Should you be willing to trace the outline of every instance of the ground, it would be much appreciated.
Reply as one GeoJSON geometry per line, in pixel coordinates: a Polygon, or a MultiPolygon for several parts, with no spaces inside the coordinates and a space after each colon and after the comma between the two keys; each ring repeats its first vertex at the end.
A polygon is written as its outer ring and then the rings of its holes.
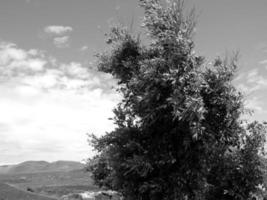
{"type": "Polygon", "coordinates": [[[44,200],[55,199],[67,194],[80,192],[87,191],[97,191],[98,189],[93,183],[89,173],[82,170],[77,170],[69,172],[54,172],[44,173],[22,174],[0,175],[0,200],[44,200]]]}

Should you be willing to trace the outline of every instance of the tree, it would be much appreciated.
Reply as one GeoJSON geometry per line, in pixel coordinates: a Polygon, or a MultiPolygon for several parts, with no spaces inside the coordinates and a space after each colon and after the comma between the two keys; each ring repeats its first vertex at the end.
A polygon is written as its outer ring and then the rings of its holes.
{"type": "Polygon", "coordinates": [[[163,3],[159,0],[140,0],[140,4],[144,9],[145,13],[144,26],[149,34],[150,44],[142,45],[140,37],[131,35],[125,28],[113,27],[107,41],[112,47],[111,53],[99,55],[99,70],[113,75],[118,81],[118,90],[122,95],[122,100],[114,111],[114,121],[117,126],[115,130],[99,138],[92,136],[91,142],[99,154],[95,157],[96,162],[90,166],[94,178],[99,185],[121,192],[127,200],[188,199],[192,200],[205,199],[248,199],[251,194],[257,191],[257,186],[262,184],[262,179],[260,159],[264,141],[265,126],[258,122],[245,125],[241,119],[243,111],[243,96],[232,83],[237,66],[235,57],[229,60],[217,58],[212,64],[205,63],[204,57],[196,55],[194,51],[193,34],[195,26],[194,10],[185,16],[182,1],[169,0],[163,3]]]}

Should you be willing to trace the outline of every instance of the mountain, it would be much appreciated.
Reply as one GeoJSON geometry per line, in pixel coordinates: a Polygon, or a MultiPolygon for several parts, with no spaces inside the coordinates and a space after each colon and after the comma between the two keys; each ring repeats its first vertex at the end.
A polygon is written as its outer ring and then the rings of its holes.
{"type": "Polygon", "coordinates": [[[0,166],[0,174],[25,174],[30,173],[49,172],[59,172],[63,171],[64,172],[76,170],[84,168],[84,164],[80,163],[81,162],[69,161],[59,161],[48,163],[50,162],[42,161],[28,161],[15,165],[6,165],[0,166]]]}

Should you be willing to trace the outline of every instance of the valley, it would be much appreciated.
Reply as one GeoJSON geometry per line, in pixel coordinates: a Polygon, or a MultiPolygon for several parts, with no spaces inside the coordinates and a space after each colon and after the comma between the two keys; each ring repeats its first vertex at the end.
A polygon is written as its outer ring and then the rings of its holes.
{"type": "MultiPolygon", "coordinates": [[[[30,172],[26,170],[27,166],[24,166],[22,171],[28,173],[18,173],[18,171],[10,173],[0,173],[0,200],[48,200],[57,199],[66,194],[87,191],[97,191],[98,189],[93,183],[89,173],[85,171],[83,165],[77,168],[77,165],[70,164],[73,167],[67,167],[64,162],[65,168],[60,165],[56,167],[51,171],[46,170],[38,172],[37,166],[34,170],[30,168],[34,165],[35,167],[37,163],[31,162],[30,163],[31,166],[27,167],[34,172],[30,173],[30,172]],[[67,168],[70,170],[63,170],[67,168]]],[[[42,165],[40,169],[44,169],[42,165]]],[[[40,167],[39,162],[37,165],[40,167]]]]}
{"type": "Polygon", "coordinates": [[[43,195],[36,194],[20,190],[10,186],[4,183],[0,183],[0,200],[55,200],[56,198],[47,197],[43,195]]]}

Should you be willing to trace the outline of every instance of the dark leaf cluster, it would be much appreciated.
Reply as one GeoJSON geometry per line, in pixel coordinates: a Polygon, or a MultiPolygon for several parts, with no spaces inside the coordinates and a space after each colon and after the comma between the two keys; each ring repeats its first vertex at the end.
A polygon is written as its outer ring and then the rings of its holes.
{"type": "Polygon", "coordinates": [[[174,200],[235,199],[245,200],[249,198],[251,194],[257,192],[259,185],[263,184],[260,157],[263,151],[265,126],[257,122],[245,125],[241,119],[243,111],[243,96],[232,83],[237,67],[235,56],[231,60],[217,58],[213,63],[207,64],[204,58],[194,53],[193,35],[195,26],[195,16],[193,11],[185,17],[183,2],[170,0],[163,3],[158,0],[140,0],[140,5],[144,8],[145,14],[144,25],[151,40],[149,45],[143,45],[139,37],[132,36],[125,28],[113,27],[107,43],[113,47],[111,53],[99,55],[99,70],[113,75],[118,81],[118,90],[122,95],[122,100],[114,111],[114,121],[117,126],[115,130],[99,138],[92,137],[93,146],[99,152],[90,168],[97,184],[121,192],[127,200],[174,200]]]}

